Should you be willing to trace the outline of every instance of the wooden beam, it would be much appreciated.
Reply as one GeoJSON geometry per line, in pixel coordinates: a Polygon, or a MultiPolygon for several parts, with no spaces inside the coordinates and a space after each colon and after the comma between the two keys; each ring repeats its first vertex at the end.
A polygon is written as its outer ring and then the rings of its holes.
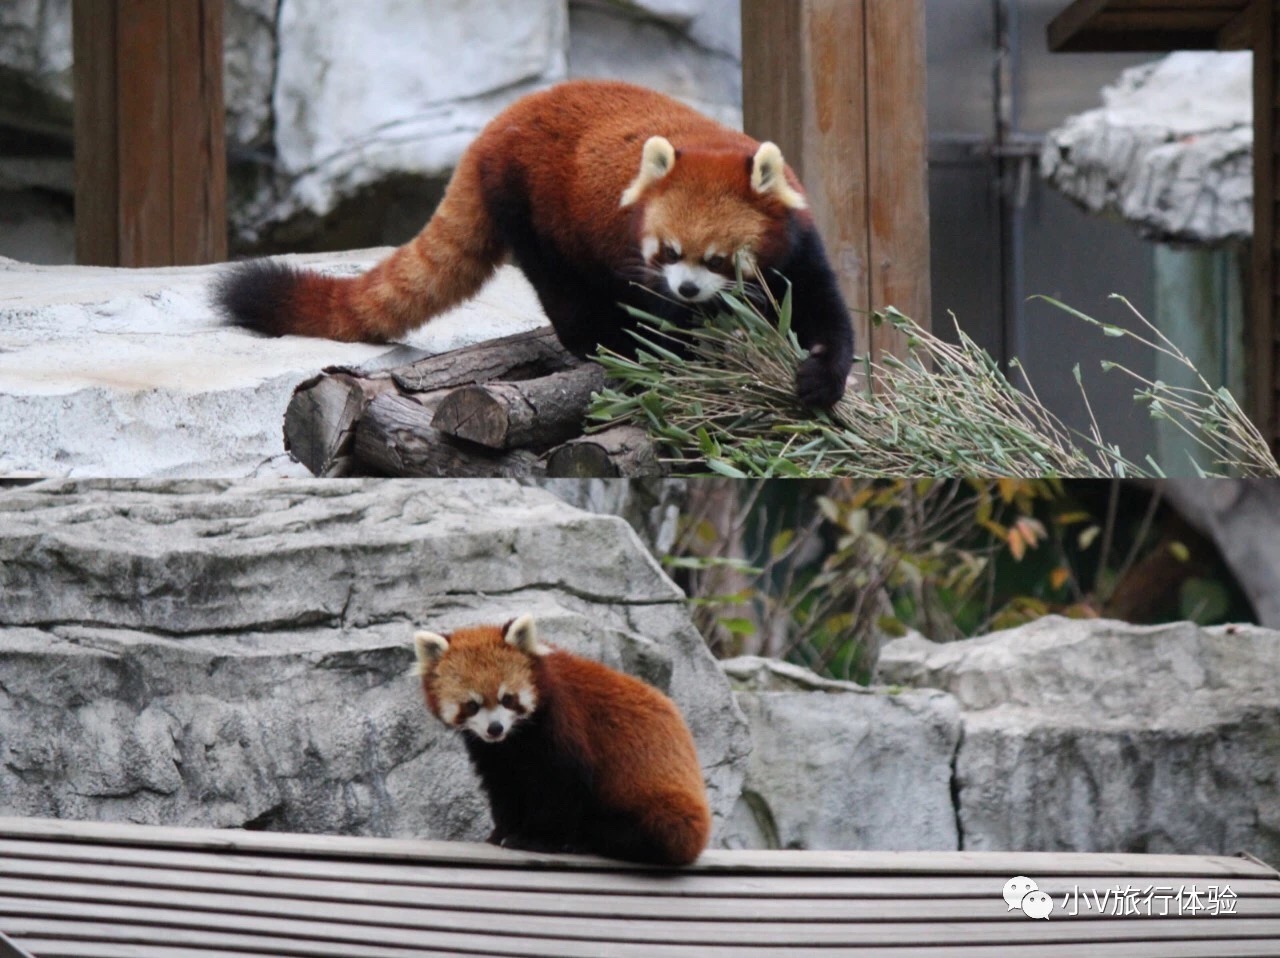
{"type": "Polygon", "coordinates": [[[115,38],[119,10],[115,3],[102,0],[76,0],[73,4],[74,110],[73,129],[75,160],[76,261],[88,265],[115,265],[120,263],[119,230],[119,186],[118,133],[116,118],[118,65],[115,38]]]}
{"type": "Polygon", "coordinates": [[[222,78],[222,38],[223,6],[222,0],[73,0],[73,40],[75,55],[76,261],[88,265],[155,266],[217,262],[226,258],[226,172],[222,78]]]}
{"type": "Polygon", "coordinates": [[[923,13],[921,0],[742,0],[744,127],[753,137],[775,140],[804,183],[820,230],[854,317],[858,349],[904,354],[905,342],[892,331],[871,332],[869,312],[892,304],[927,327],[930,320],[923,13]]]}
{"type": "Polygon", "coordinates": [[[1213,50],[1229,48],[1238,43],[1238,36],[1232,32],[1241,13],[1246,10],[1250,0],[1075,0],[1050,23],[1047,32],[1049,49],[1054,52],[1104,52],[1111,51],[1154,52],[1197,49],[1213,50]]]}
{"type": "MultiPolygon", "coordinates": [[[[923,0],[867,0],[867,137],[870,247],[871,309],[876,310],[892,305],[928,329],[931,325],[930,245],[929,235],[925,35],[923,0]]],[[[872,331],[873,357],[886,352],[905,358],[906,350],[903,335],[886,325],[872,331]]]]}
{"type": "Polygon", "coordinates": [[[1079,35],[1111,0],[1075,0],[1051,21],[1047,30],[1048,45],[1051,52],[1063,52],[1071,48],[1079,35]]]}
{"type": "Polygon", "coordinates": [[[1277,64],[1277,31],[1280,27],[1275,0],[1253,0],[1254,79],[1253,84],[1254,120],[1254,230],[1252,248],[1251,293],[1248,340],[1252,359],[1247,365],[1250,414],[1273,448],[1277,448],[1280,396],[1280,389],[1275,380],[1278,347],[1276,322],[1277,302],[1276,271],[1277,181],[1280,176],[1276,168],[1277,64]]]}

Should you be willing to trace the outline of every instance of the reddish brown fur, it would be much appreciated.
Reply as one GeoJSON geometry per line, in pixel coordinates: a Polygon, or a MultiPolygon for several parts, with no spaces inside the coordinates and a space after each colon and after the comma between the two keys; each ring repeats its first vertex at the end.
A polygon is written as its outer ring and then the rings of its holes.
{"type": "MultiPolygon", "coordinates": [[[[585,267],[624,272],[636,266],[637,211],[620,207],[620,198],[636,175],[643,145],[648,136],[661,133],[680,152],[673,173],[654,187],[653,194],[679,197],[665,213],[677,235],[707,234],[731,253],[732,238],[763,244],[786,223],[786,212],[775,198],[754,194],[745,162],[760,144],[658,93],[626,84],[575,80],[519,100],[489,124],[464,154],[438,209],[420,234],[366,274],[352,279],[302,273],[285,292],[267,331],[351,340],[392,340],[474,295],[508,253],[491,204],[514,190],[528,203],[527,215],[539,234],[550,238],[564,257],[585,267]]],[[[805,223],[812,222],[807,210],[794,212],[805,223]]],[[[787,179],[798,192],[800,185],[789,169],[787,179]]]]}
{"type": "MultiPolygon", "coordinates": [[[[504,627],[484,626],[455,631],[449,638],[449,649],[423,677],[422,684],[429,708],[439,717],[444,697],[462,698],[474,689],[487,695],[500,684],[532,681],[538,694],[533,712],[550,721],[544,732],[539,730],[567,767],[584,770],[598,807],[640,833],[646,846],[637,859],[672,864],[687,864],[695,860],[707,843],[712,824],[694,741],[677,708],[666,696],[639,680],[568,652],[549,649],[545,655],[527,655],[504,641],[504,627]]],[[[497,793],[498,785],[486,780],[498,832],[503,830],[502,809],[517,797],[497,793]]],[[[483,781],[486,775],[483,759],[506,745],[491,745],[472,740],[467,742],[483,781]]],[[[634,857],[586,839],[578,850],[634,857]]],[[[521,746],[515,735],[508,741],[513,749],[521,746]]]]}

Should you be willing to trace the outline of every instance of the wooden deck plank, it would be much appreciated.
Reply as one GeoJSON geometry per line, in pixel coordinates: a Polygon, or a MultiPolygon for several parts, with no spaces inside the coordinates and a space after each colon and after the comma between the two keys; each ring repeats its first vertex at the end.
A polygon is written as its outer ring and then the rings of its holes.
{"type": "MultiPolygon", "coordinates": [[[[146,946],[98,942],[69,942],[58,939],[34,939],[31,943],[33,948],[39,949],[38,958],[210,958],[217,953],[203,948],[164,946],[154,948],[146,946]]],[[[456,958],[457,952],[451,949],[443,950],[420,946],[413,953],[413,958],[431,958],[438,955],[444,958],[456,958]]],[[[238,958],[279,958],[280,953],[276,951],[269,952],[238,950],[233,953],[224,951],[220,954],[233,954],[238,958]]]]}
{"type": "MultiPolygon", "coordinates": [[[[507,892],[443,889],[426,890],[388,886],[351,886],[336,882],[282,885],[269,881],[213,886],[195,876],[178,876],[178,880],[145,886],[126,882],[79,881],[0,877],[0,897],[17,900],[31,898],[64,903],[68,909],[87,903],[147,904],[237,914],[348,921],[354,924],[411,924],[423,920],[423,912],[441,912],[460,925],[469,922],[491,928],[495,923],[533,921],[542,916],[571,916],[576,919],[651,920],[667,922],[731,922],[748,925],[853,922],[1023,921],[1023,917],[992,892],[977,898],[923,900],[852,898],[808,901],[800,911],[788,900],[752,901],[748,908],[737,898],[680,899],[667,897],[566,895],[553,891],[521,895],[517,900],[507,892]]],[[[1258,897],[1243,894],[1235,901],[1239,917],[1280,918],[1280,897],[1258,897]]],[[[1097,912],[1084,912],[1073,918],[1058,911],[1054,920],[1078,921],[1099,919],[1097,912]]]]}
{"type": "MultiPolygon", "coordinates": [[[[0,817],[0,837],[74,843],[85,847],[99,844],[337,859],[404,862],[429,860],[435,863],[483,867],[601,871],[658,874],[662,870],[588,856],[552,855],[513,851],[476,843],[214,830],[0,817]]],[[[847,874],[983,874],[1009,876],[1023,870],[1062,875],[1157,875],[1168,874],[1276,877],[1275,870],[1240,857],[1037,852],[795,851],[736,851],[708,850],[690,872],[819,874],[838,871],[847,874]]]]}
{"type": "Polygon", "coordinates": [[[715,854],[712,865],[664,871],[569,856],[530,856],[466,844],[216,832],[61,822],[0,822],[0,930],[37,958],[188,958],[214,955],[381,958],[426,954],[526,956],[530,958],[675,958],[782,955],[946,955],[1151,956],[1280,954],[1280,873],[1258,861],[1217,856],[1082,856],[859,852],[715,854]],[[1210,885],[1231,887],[1237,915],[1119,917],[1082,910],[1074,919],[1062,913],[1062,897],[1070,890],[1192,886],[1207,894],[1210,885]],[[1029,874],[1054,897],[1057,914],[1049,921],[1031,921],[1003,905],[1000,888],[1012,874],[1029,874]]]}
{"type": "MultiPolygon", "coordinates": [[[[499,948],[459,946],[434,938],[425,938],[410,951],[362,945],[315,949],[296,943],[255,943],[251,937],[223,933],[204,937],[174,934],[161,941],[123,936],[110,940],[79,939],[68,942],[54,929],[31,924],[30,948],[36,958],[207,958],[212,954],[237,955],[243,958],[395,958],[433,954],[497,956],[501,958],[671,958],[776,958],[781,953],[788,958],[835,958],[846,955],[862,958],[902,958],[914,954],[927,954],[933,958],[1027,958],[1026,944],[950,945],[924,951],[857,943],[835,948],[789,948],[783,954],[775,946],[747,947],[697,946],[689,947],[648,945],[550,951],[541,948],[509,950],[505,944],[499,948]]],[[[1217,958],[1273,958],[1280,955],[1280,940],[1270,938],[1215,942],[1209,952],[1203,942],[1167,942],[1069,943],[1036,947],[1036,958],[1205,958],[1207,953],[1217,958]]]]}
{"type": "Polygon", "coordinates": [[[395,923],[353,925],[334,916],[324,919],[238,914],[232,922],[218,912],[137,904],[90,904],[78,901],[71,910],[65,902],[0,897],[0,921],[19,930],[26,921],[60,922],[73,932],[86,923],[127,930],[160,929],[194,933],[222,931],[231,926],[240,934],[300,942],[365,944],[410,948],[425,937],[502,944],[501,938],[548,942],[565,951],[589,944],[620,946],[628,944],[724,946],[832,947],[851,942],[883,946],[1022,943],[1040,945],[1057,943],[1127,941],[1215,941],[1259,937],[1277,931],[1276,921],[1239,916],[1151,918],[1147,919],[1097,918],[1074,922],[1021,920],[804,923],[680,922],[646,919],[607,920],[566,917],[524,916],[504,922],[491,915],[479,923],[473,913],[418,911],[395,923]]]}
{"type": "MultiPolygon", "coordinates": [[[[370,865],[366,863],[252,859],[225,860],[218,856],[190,858],[161,870],[141,864],[17,858],[0,852],[0,862],[8,875],[72,880],[92,874],[102,881],[125,881],[142,885],[161,885],[194,874],[208,887],[208,876],[226,873],[242,883],[248,875],[275,882],[292,881],[307,883],[322,879],[381,888],[391,884],[408,888],[482,890],[509,895],[545,892],[605,896],[624,894],[658,897],[700,897],[708,895],[742,899],[775,898],[806,899],[885,898],[986,898],[1013,874],[1033,874],[1043,889],[1058,897],[1076,886],[1102,889],[1115,886],[1118,876],[1048,876],[1024,870],[1013,871],[998,879],[987,876],[830,876],[753,874],[749,876],[703,874],[695,870],[674,874],[556,872],[462,868],[455,866],[370,865]]],[[[1280,897],[1280,880],[1210,876],[1242,894],[1280,897]]],[[[1141,877],[1153,885],[1181,884],[1202,879],[1183,873],[1141,877]]]]}

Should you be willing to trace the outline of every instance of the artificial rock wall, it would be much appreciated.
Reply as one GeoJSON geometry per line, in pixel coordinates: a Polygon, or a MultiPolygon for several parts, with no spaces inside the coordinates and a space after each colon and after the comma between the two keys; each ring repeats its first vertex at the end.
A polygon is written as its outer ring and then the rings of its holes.
{"type": "MultiPolygon", "coordinates": [[[[690,622],[683,598],[626,521],[573,508],[544,490],[508,481],[303,481],[291,482],[44,483],[0,492],[0,814],[475,840],[488,833],[487,812],[458,741],[425,712],[411,669],[410,635],[419,624],[440,629],[534,612],[547,638],[639,675],[673,695],[694,731],[716,815],[715,844],[730,847],[1123,851],[1280,855],[1280,633],[1252,627],[1137,626],[1051,617],[1010,631],[940,646],[915,635],[887,644],[880,657],[880,685],[867,690],[757,658],[715,664],[690,622]]],[[[584,505],[627,513],[654,547],[663,542],[673,489],[662,483],[620,496],[607,482],[575,490],[584,505]]]]}
{"type": "MultiPolygon", "coordinates": [[[[225,81],[233,246],[242,251],[310,251],[399,243],[416,231],[432,209],[457,158],[485,122],[520,95],[570,77],[615,77],[651,85],[732,123],[741,120],[738,0],[434,0],[428,4],[393,0],[227,0],[225,19],[225,81]]],[[[0,255],[41,263],[71,262],[71,0],[6,0],[0,11],[0,114],[26,141],[20,154],[0,155],[0,255]]]]}

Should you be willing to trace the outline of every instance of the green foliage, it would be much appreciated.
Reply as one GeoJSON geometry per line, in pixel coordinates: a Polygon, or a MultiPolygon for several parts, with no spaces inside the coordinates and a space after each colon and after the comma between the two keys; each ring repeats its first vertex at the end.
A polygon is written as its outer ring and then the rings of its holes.
{"type": "Polygon", "coordinates": [[[1143,622],[1189,619],[1204,624],[1250,618],[1249,608],[1212,546],[1161,505],[1161,492],[1116,480],[1081,483],[1004,478],[999,480],[836,480],[802,483],[709,480],[692,484],[690,509],[668,566],[693,598],[695,618],[717,655],[758,654],[784,658],[836,678],[866,681],[882,641],[914,630],[941,641],[1017,626],[1050,613],[1082,618],[1104,616],[1143,622]]]}

